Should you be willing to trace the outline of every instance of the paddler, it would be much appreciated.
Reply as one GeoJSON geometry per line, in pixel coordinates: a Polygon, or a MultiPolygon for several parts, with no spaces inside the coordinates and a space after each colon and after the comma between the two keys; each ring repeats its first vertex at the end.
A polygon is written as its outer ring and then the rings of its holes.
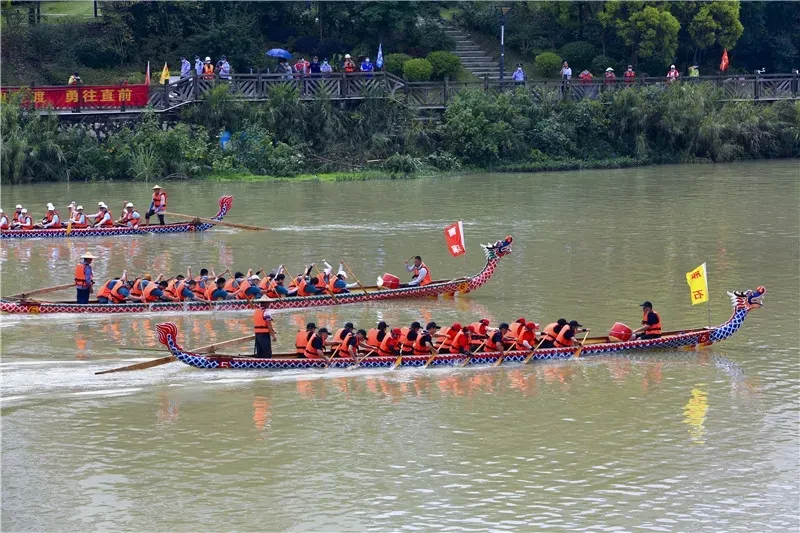
{"type": "Polygon", "coordinates": [[[235,294],[232,294],[225,290],[226,281],[224,277],[220,277],[216,279],[215,284],[206,289],[206,300],[214,301],[219,300],[231,300],[236,298],[235,294]]]}
{"type": "Polygon", "coordinates": [[[142,297],[142,301],[146,303],[152,303],[172,299],[169,297],[165,297],[165,292],[168,286],[168,282],[165,279],[160,281],[155,281],[147,283],[144,287],[142,297]]]}
{"type": "Polygon", "coordinates": [[[348,357],[355,358],[358,354],[360,350],[374,351],[374,349],[370,349],[366,342],[367,331],[360,329],[354,333],[352,332],[346,335],[343,339],[338,353],[340,357],[348,357]]]}
{"type": "Polygon", "coordinates": [[[559,348],[571,346],[575,345],[574,336],[579,331],[586,331],[577,329],[584,327],[576,321],[572,320],[565,326],[561,329],[554,343],[554,348],[559,348]]]}
{"type": "Polygon", "coordinates": [[[403,286],[424,286],[431,283],[432,279],[428,268],[422,261],[421,256],[415,256],[412,264],[408,264],[408,260],[404,261],[407,271],[412,273],[413,279],[403,286]]]}
{"type": "Polygon", "coordinates": [[[146,225],[149,225],[150,217],[155,213],[158,217],[160,225],[165,225],[164,213],[165,213],[167,205],[167,195],[165,191],[163,191],[159,185],[156,185],[152,188],[153,192],[151,203],[148,211],[145,216],[146,225]]]}
{"type": "Polygon", "coordinates": [[[400,343],[401,352],[405,355],[413,355],[414,351],[414,345],[420,335],[420,331],[422,328],[421,323],[417,321],[413,321],[410,325],[407,332],[401,336],[400,343]]]}
{"type": "Polygon", "coordinates": [[[28,211],[26,208],[22,208],[20,212],[19,218],[17,222],[12,225],[15,229],[30,230],[35,228],[32,218],[28,213],[28,211]]]}
{"type": "Polygon", "coordinates": [[[88,222],[87,217],[84,213],[84,209],[82,205],[78,205],[70,220],[71,227],[76,229],[85,228],[89,226],[88,222]]]}
{"type": "Polygon", "coordinates": [[[454,354],[464,354],[468,355],[471,354],[470,347],[471,337],[474,332],[474,328],[471,326],[464,326],[455,335],[449,347],[449,353],[454,354]]]}
{"type": "Polygon", "coordinates": [[[535,336],[536,338],[536,330],[539,329],[539,325],[534,322],[527,322],[519,331],[515,341],[516,349],[523,349],[532,350],[536,345],[535,336]]]}
{"type": "Polygon", "coordinates": [[[20,221],[21,216],[21,212],[23,208],[22,204],[17,204],[15,207],[15,211],[12,217],[11,222],[11,227],[15,227],[13,226],[20,221]]]}
{"type": "Polygon", "coordinates": [[[318,330],[310,339],[307,344],[304,351],[304,356],[307,358],[320,358],[324,359],[324,352],[325,344],[329,334],[329,331],[323,327],[318,330]]]}
{"type": "Polygon", "coordinates": [[[434,322],[430,322],[426,325],[426,329],[419,334],[413,345],[414,355],[425,355],[429,354],[433,356],[437,355],[437,351],[433,340],[433,336],[440,327],[434,322]]]}
{"type": "Polygon", "coordinates": [[[10,222],[8,217],[3,211],[1,207],[0,210],[0,230],[5,230],[9,229],[10,226],[10,222]]]}
{"type": "Polygon", "coordinates": [[[456,322],[448,328],[444,328],[446,329],[437,335],[443,337],[444,337],[438,348],[439,353],[450,353],[450,348],[455,337],[463,328],[460,323],[456,322]]]}
{"type": "Polygon", "coordinates": [[[123,271],[122,276],[108,281],[102,285],[97,294],[97,302],[103,304],[117,304],[124,303],[130,295],[130,288],[133,284],[128,282],[127,277],[127,271],[123,271]]]}
{"type": "Polygon", "coordinates": [[[132,228],[138,228],[140,221],[140,214],[134,209],[134,204],[130,202],[124,203],[124,208],[123,213],[120,219],[116,221],[116,225],[132,228]]]}
{"type": "Polygon", "coordinates": [[[382,341],[378,350],[378,355],[383,357],[399,355],[399,348],[398,344],[401,334],[401,330],[398,328],[393,328],[390,333],[391,334],[386,335],[382,341]]]}
{"type": "Polygon", "coordinates": [[[368,331],[367,338],[367,343],[372,347],[378,349],[385,338],[387,334],[387,330],[388,326],[385,321],[381,321],[377,324],[377,328],[372,328],[368,331]]]}
{"type": "Polygon", "coordinates": [[[94,227],[111,227],[114,223],[111,212],[109,211],[107,205],[101,201],[98,204],[99,212],[93,215],[86,215],[86,217],[95,220],[94,227]]]}
{"type": "Polygon", "coordinates": [[[568,324],[565,318],[559,318],[557,322],[546,325],[542,332],[543,340],[538,346],[541,348],[553,348],[556,339],[562,328],[568,324]]]}
{"type": "Polygon", "coordinates": [[[59,212],[57,211],[52,203],[48,203],[46,207],[47,207],[47,212],[45,216],[42,221],[41,227],[45,229],[54,228],[61,228],[62,225],[59,212]]]}
{"type": "Polygon", "coordinates": [[[94,282],[91,264],[95,256],[88,251],[81,256],[82,262],[76,265],[75,270],[74,277],[77,295],[76,300],[78,304],[88,304],[90,295],[93,290],[93,286],[94,282]]]}
{"type": "Polygon", "coordinates": [[[498,329],[490,333],[486,341],[484,352],[494,352],[503,351],[513,343],[514,339],[509,336],[509,324],[504,322],[499,324],[498,329]],[[504,341],[512,341],[508,345],[504,341]]]}
{"type": "Polygon", "coordinates": [[[298,331],[296,335],[295,345],[296,349],[296,354],[302,356],[308,343],[312,336],[314,336],[316,330],[316,326],[314,322],[310,322],[306,324],[306,329],[298,331]]]}
{"type": "Polygon", "coordinates": [[[653,305],[650,301],[646,301],[639,305],[641,306],[643,313],[642,320],[641,322],[642,326],[634,331],[633,334],[634,338],[642,340],[660,338],[662,329],[661,319],[659,314],[653,310],[653,305]]]}
{"type": "Polygon", "coordinates": [[[253,317],[255,338],[254,356],[268,359],[272,357],[272,341],[276,341],[276,334],[273,323],[271,314],[267,307],[268,298],[263,297],[259,300],[262,307],[255,309],[253,317]]]}
{"type": "Polygon", "coordinates": [[[285,278],[285,274],[280,273],[282,274],[278,274],[268,287],[266,294],[268,297],[273,298],[289,297],[291,295],[288,289],[284,286],[285,278]]]}

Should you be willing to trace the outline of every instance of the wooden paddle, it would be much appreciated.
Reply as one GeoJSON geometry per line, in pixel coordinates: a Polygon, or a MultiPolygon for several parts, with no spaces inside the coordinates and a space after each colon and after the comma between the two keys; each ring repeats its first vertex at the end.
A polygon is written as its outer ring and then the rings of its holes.
{"type": "Polygon", "coordinates": [[[588,329],[587,329],[585,334],[578,349],[576,351],[573,357],[576,358],[580,357],[583,348],[587,337],[590,330],[588,329]]]}
{"type": "Polygon", "coordinates": [[[461,366],[464,367],[468,365],[475,352],[479,352],[483,347],[485,345],[486,341],[482,342],[475,351],[470,351],[461,366]]]}
{"type": "Polygon", "coordinates": [[[539,343],[530,353],[525,359],[523,364],[528,364],[530,360],[532,360],[533,357],[537,349],[545,342],[546,338],[547,337],[543,337],[539,343]]]}
{"type": "Polygon", "coordinates": [[[372,354],[372,353],[376,350],[372,349],[359,359],[358,358],[357,356],[353,358],[357,361],[353,364],[347,369],[357,369],[364,360],[372,354]]]}
{"type": "Polygon", "coordinates": [[[75,282],[66,284],[38,289],[30,291],[26,293],[22,293],[5,297],[5,298],[16,299],[25,299],[31,296],[36,295],[44,294],[64,290],[75,287],[75,282]]]}
{"type": "Polygon", "coordinates": [[[228,222],[223,220],[219,220],[176,213],[170,212],[163,212],[164,215],[201,221],[207,223],[217,225],[221,225],[244,229],[259,231],[271,230],[271,228],[257,226],[237,223],[228,222]]]}
{"type": "Polygon", "coordinates": [[[341,263],[354,278],[358,284],[360,288],[364,291],[365,294],[369,294],[367,290],[355,275],[347,264],[342,259],[341,263]]]}
{"type": "MultiPolygon", "coordinates": [[[[97,372],[96,375],[126,371],[146,369],[176,361],[177,359],[173,354],[166,357],[118,368],[97,372]]],[[[192,350],[187,351],[200,354],[205,353],[213,354],[217,348],[229,346],[241,343],[255,339],[255,334],[246,336],[205,346],[192,350]]]]}

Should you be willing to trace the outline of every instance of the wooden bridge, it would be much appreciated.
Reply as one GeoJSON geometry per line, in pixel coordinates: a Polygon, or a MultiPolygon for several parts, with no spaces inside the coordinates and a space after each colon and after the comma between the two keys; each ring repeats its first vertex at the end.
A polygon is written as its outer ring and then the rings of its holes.
{"type": "MultiPolygon", "coordinates": [[[[454,95],[465,90],[475,89],[492,94],[523,90],[535,101],[563,99],[578,100],[599,98],[604,92],[624,90],[631,87],[653,86],[665,89],[669,85],[665,78],[641,78],[631,83],[620,80],[609,82],[599,79],[588,82],[574,79],[568,82],[549,79],[533,79],[521,84],[489,78],[473,82],[410,82],[388,73],[351,73],[314,74],[306,76],[276,74],[234,74],[230,80],[206,79],[196,76],[171,82],[163,85],[150,85],[147,104],[158,112],[169,112],[199,101],[213,88],[224,85],[239,98],[251,101],[263,101],[269,98],[270,89],[276,86],[290,86],[297,90],[300,99],[306,101],[327,97],[336,102],[354,102],[369,98],[395,97],[405,100],[410,106],[419,110],[444,110],[454,95]]],[[[768,76],[747,75],[684,78],[674,83],[710,83],[722,90],[726,101],[760,101],[797,100],[800,92],[800,77],[796,74],[777,74],[768,76]]],[[[79,95],[91,87],[77,87],[79,94],[77,108],[55,111],[61,115],[90,114],[139,114],[143,108],[94,108],[79,95]]]]}

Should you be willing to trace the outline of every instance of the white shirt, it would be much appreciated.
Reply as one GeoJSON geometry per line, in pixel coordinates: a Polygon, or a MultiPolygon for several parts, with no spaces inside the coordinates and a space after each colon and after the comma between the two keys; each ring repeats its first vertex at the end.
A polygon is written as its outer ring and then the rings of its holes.
{"type": "Polygon", "coordinates": [[[43,228],[48,228],[56,226],[59,227],[61,226],[59,214],[54,214],[52,219],[50,223],[43,224],[43,228]]]}
{"type": "Polygon", "coordinates": [[[572,69],[569,67],[563,68],[562,66],[561,73],[562,77],[566,76],[567,79],[571,79],[572,73],[572,69]]]}
{"type": "MultiPolygon", "coordinates": [[[[418,273],[408,284],[408,286],[414,286],[419,285],[423,279],[427,276],[427,269],[424,267],[419,267],[418,273]]],[[[406,265],[407,271],[412,272],[416,267],[413,263],[409,265],[406,265]]]]}

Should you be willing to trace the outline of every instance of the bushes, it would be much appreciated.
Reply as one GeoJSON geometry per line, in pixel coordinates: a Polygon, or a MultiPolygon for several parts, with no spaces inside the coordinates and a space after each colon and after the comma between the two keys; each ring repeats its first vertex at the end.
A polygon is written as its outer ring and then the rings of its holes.
{"type": "Polygon", "coordinates": [[[435,51],[428,54],[427,59],[433,67],[433,79],[442,80],[446,77],[454,78],[461,68],[461,62],[459,57],[451,52],[443,51],[435,51]]]}
{"type": "Polygon", "coordinates": [[[387,71],[398,76],[403,76],[403,67],[406,62],[412,58],[409,55],[400,53],[393,53],[385,56],[385,62],[384,66],[387,71]]]}
{"type": "Polygon", "coordinates": [[[404,77],[410,81],[429,81],[433,73],[433,66],[427,59],[415,58],[416,59],[411,59],[405,62],[403,66],[403,71],[404,77]]]}
{"type": "Polygon", "coordinates": [[[535,71],[538,76],[548,78],[557,77],[561,67],[562,63],[561,57],[557,54],[552,52],[545,52],[536,56],[535,61],[535,71]]]}
{"type": "Polygon", "coordinates": [[[572,67],[581,69],[585,68],[589,65],[596,54],[596,47],[590,43],[583,41],[574,41],[563,46],[560,51],[562,59],[567,60],[572,67]]]}

